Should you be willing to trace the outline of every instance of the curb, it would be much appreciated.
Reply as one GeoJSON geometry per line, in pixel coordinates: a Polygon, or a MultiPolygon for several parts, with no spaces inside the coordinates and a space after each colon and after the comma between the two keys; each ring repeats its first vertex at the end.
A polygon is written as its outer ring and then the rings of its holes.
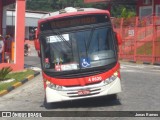
{"type": "Polygon", "coordinates": [[[0,97],[8,93],[18,87],[31,80],[35,77],[39,75],[41,73],[36,71],[35,71],[34,75],[30,75],[26,77],[26,78],[21,81],[16,83],[9,87],[5,90],[2,90],[0,93],[0,97]]]}
{"type": "Polygon", "coordinates": [[[125,60],[119,60],[122,62],[126,62],[139,64],[152,65],[160,66],[160,63],[155,63],[147,62],[137,61],[127,60],[129,61],[125,60]]]}

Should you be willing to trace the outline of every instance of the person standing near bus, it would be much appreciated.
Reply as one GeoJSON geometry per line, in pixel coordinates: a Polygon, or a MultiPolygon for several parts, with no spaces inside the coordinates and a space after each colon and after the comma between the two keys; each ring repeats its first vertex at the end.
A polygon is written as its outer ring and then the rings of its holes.
{"type": "Polygon", "coordinates": [[[10,35],[6,35],[5,40],[5,52],[11,53],[11,42],[13,41],[11,36],[10,35]]]}
{"type": "Polygon", "coordinates": [[[0,34],[0,63],[2,63],[2,56],[4,48],[4,43],[3,38],[0,34]]]}
{"type": "Polygon", "coordinates": [[[5,59],[6,61],[10,61],[11,59],[12,45],[13,38],[8,34],[7,36],[6,34],[4,45],[5,43],[5,57],[6,55],[5,59]]]}

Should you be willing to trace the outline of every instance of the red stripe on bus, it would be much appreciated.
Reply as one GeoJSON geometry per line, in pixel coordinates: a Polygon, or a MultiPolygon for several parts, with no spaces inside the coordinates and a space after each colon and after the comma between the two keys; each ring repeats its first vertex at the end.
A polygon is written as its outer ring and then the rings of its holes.
{"type": "Polygon", "coordinates": [[[114,73],[115,72],[120,69],[120,65],[118,62],[115,67],[114,67],[110,70],[106,72],[102,73],[101,74],[87,77],[79,78],[63,79],[50,77],[48,76],[43,72],[43,75],[44,79],[45,79],[51,82],[52,83],[57,84],[55,85],[66,86],[77,86],[75,85],[86,86],[84,85],[89,84],[99,82],[104,80],[112,76],[114,73]]]}

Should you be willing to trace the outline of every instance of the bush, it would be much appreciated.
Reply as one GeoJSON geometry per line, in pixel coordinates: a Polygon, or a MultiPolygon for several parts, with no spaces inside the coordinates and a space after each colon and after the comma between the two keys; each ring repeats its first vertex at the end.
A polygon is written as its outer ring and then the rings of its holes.
{"type": "Polygon", "coordinates": [[[0,69],[0,81],[4,81],[6,76],[13,70],[11,67],[2,67],[4,68],[0,69]]]}

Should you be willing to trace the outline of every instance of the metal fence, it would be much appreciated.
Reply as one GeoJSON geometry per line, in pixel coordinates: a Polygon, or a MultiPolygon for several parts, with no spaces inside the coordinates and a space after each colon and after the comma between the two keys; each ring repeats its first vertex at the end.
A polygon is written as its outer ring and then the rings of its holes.
{"type": "Polygon", "coordinates": [[[148,16],[141,19],[137,18],[139,17],[130,18],[124,19],[126,18],[113,18],[112,21],[114,28],[114,30],[122,35],[123,44],[119,47],[119,58],[122,59],[133,61],[139,61],[151,63],[156,64],[156,63],[160,63],[160,16],[148,16]]]}

